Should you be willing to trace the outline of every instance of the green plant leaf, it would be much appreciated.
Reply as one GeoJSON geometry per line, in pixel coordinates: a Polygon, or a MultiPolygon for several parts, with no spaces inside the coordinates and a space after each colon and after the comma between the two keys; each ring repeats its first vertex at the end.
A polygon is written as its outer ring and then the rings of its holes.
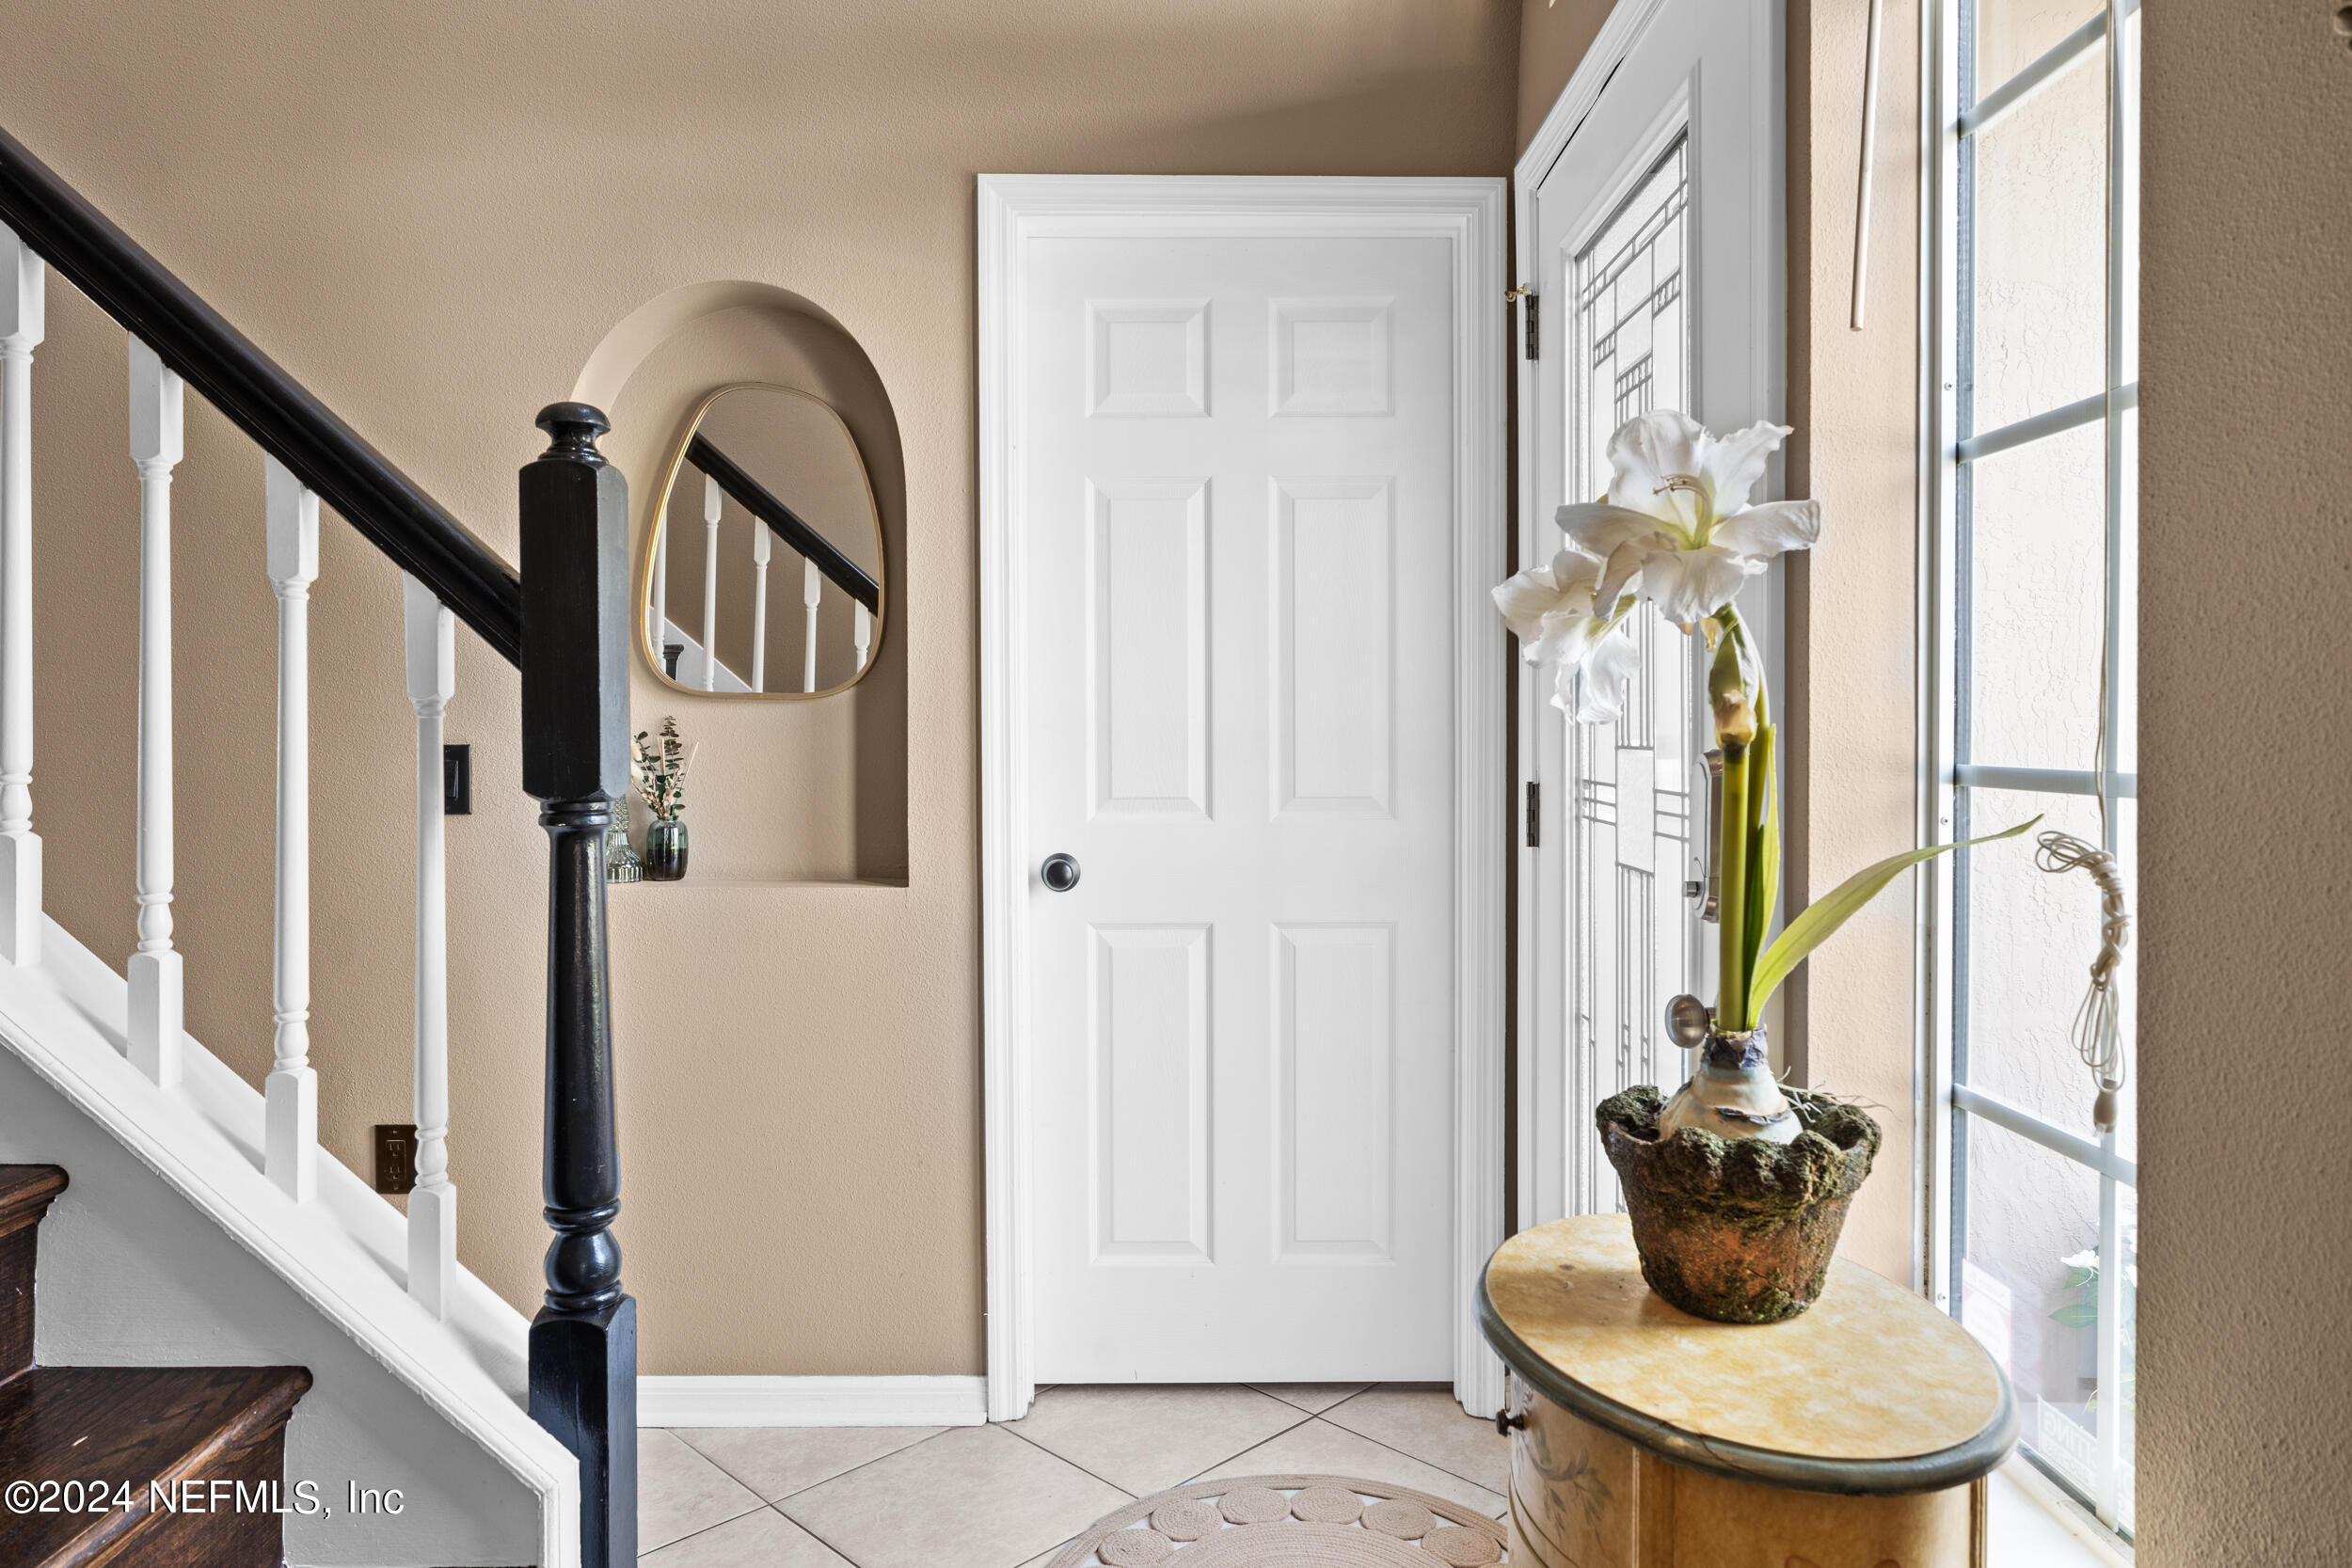
{"type": "Polygon", "coordinates": [[[1746,911],[1748,908],[1751,836],[1748,831],[1752,745],[1724,742],[1721,790],[1721,824],[1716,868],[1720,889],[1718,945],[1718,1018],[1739,1020],[1749,1015],[1746,911]]]}
{"type": "Polygon", "coordinates": [[[1968,840],[1910,850],[1886,858],[1853,875],[1794,918],[1766,951],[1749,979],[1746,1016],[1751,1028],[1765,1001],[1790,972],[1905,870],[1949,851],[2017,836],[2034,827],[2042,817],[2039,815],[2006,831],[1968,840]]]}
{"type": "MultiPolygon", "coordinates": [[[[1782,858],[1777,794],[1777,727],[1761,724],[1749,752],[1749,791],[1751,821],[1746,826],[1749,843],[1749,879],[1744,918],[1744,974],[1756,974],[1777,896],[1782,858]]],[[[1752,1027],[1756,1020],[1753,1015],[1747,1021],[1752,1027]]]]}
{"type": "Polygon", "coordinates": [[[2095,1326],[2099,1313],[2095,1304],[2071,1304],[2056,1309],[2048,1314],[2050,1320],[2063,1326],[2077,1329],[2095,1326]]]}

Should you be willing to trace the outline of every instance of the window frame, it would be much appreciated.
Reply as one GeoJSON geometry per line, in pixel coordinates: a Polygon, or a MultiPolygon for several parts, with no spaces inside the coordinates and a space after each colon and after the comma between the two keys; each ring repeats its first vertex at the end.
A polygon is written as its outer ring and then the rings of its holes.
{"type": "MultiPolygon", "coordinates": [[[[2106,807],[2106,848],[2115,848],[2118,800],[2137,796],[2137,770],[2118,768],[2112,739],[2126,732],[2122,679],[2111,673],[2102,697],[2103,750],[2098,769],[2050,769],[1956,761],[1963,644],[1960,532],[1963,470],[1975,460],[2092,423],[2104,423],[2106,567],[2105,668],[2123,670],[2124,578],[2134,560],[2137,408],[2138,92],[2127,48],[2107,49],[2107,243],[2104,390],[1981,434],[1963,427],[1957,387],[1966,372],[1966,260],[1961,252],[1965,144],[2108,38],[2139,0],[2108,0],[2090,20],[1980,99],[1963,93],[1962,31],[1985,0],[1925,0],[1922,22],[1920,391],[1922,562],[1919,611],[1921,843],[1968,836],[1969,796],[1987,790],[2099,796],[2106,807]]],[[[2137,1162],[2122,1155],[2113,1131],[2093,1141],[1959,1080],[1955,1035],[1959,909],[1967,876],[1966,852],[1923,866],[1918,887],[1922,1199],[1920,1272],[1938,1308],[1953,1312],[1963,1227],[1965,1117],[1975,1116],[2083,1166],[2099,1178],[2098,1387],[2122,1388],[2123,1336],[2121,1189],[2137,1186],[2137,1162]]],[[[2106,1401],[2097,1423],[2095,1480],[2089,1496],[2044,1463],[2036,1465],[2122,1536],[2123,1402],[2106,1401]]]]}

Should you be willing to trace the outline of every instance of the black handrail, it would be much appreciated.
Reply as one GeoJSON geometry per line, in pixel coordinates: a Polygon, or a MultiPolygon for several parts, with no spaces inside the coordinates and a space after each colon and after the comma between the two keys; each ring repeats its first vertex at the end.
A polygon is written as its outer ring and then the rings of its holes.
{"type": "Polygon", "coordinates": [[[64,276],[402,568],[425,585],[498,652],[519,668],[522,657],[522,599],[517,574],[501,558],[12,136],[0,129],[0,218],[35,252],[64,276]]]}
{"type": "Polygon", "coordinates": [[[816,564],[820,573],[874,613],[880,614],[881,595],[880,586],[849,558],[707,438],[697,433],[690,441],[686,460],[718,483],[720,488],[763,521],[796,552],[816,564]]]}

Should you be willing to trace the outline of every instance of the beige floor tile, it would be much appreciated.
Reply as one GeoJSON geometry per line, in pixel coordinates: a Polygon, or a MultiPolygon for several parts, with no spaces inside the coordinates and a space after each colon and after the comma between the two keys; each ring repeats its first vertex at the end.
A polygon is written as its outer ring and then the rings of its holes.
{"type": "Polygon", "coordinates": [[[667,1430],[641,1429],[638,1434],[639,1545],[643,1554],[760,1508],[761,1498],[667,1430]]]}
{"type": "Polygon", "coordinates": [[[1319,1413],[1370,1386],[1369,1383],[1335,1383],[1331,1384],[1268,1384],[1248,1386],[1258,1390],[1311,1413],[1319,1413]]]}
{"type": "Polygon", "coordinates": [[[1403,1451],[1499,1494],[1508,1489],[1509,1444],[1490,1421],[1467,1417],[1449,1390],[1418,1391],[1385,1386],[1364,1391],[1323,1413],[1323,1419],[1403,1451]]]}
{"type": "Polygon", "coordinates": [[[850,1568],[846,1560],[772,1509],[761,1509],[639,1557],[640,1568],[850,1568]]]}
{"type": "Polygon", "coordinates": [[[1128,1495],[1012,1433],[994,1427],[958,1428],[801,1492],[780,1505],[784,1513],[861,1568],[1013,1568],[1073,1535],[1126,1499],[1128,1495]]]}
{"type": "Polygon", "coordinates": [[[678,1437],[767,1500],[776,1501],[881,1457],[937,1435],[944,1429],[935,1427],[837,1428],[742,1427],[739,1428],[674,1429],[678,1437]]]}
{"type": "Polygon", "coordinates": [[[1308,1418],[1301,1409],[1247,1387],[1211,1385],[1067,1385],[1039,1395],[1026,1418],[1007,1429],[1136,1497],[1168,1488],[1308,1418]]]}
{"type": "Polygon", "coordinates": [[[1262,1474],[1316,1474],[1388,1482],[1427,1493],[1499,1518],[1506,1506],[1504,1497],[1469,1481],[1359,1434],[1316,1419],[1293,1429],[1205,1472],[1199,1480],[1214,1480],[1262,1474]]]}

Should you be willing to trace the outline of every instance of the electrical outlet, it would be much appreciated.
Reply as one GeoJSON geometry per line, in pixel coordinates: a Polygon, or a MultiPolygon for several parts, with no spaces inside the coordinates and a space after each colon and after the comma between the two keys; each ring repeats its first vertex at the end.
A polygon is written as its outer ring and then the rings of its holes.
{"type": "Polygon", "coordinates": [[[469,744],[445,744],[443,759],[444,804],[445,815],[470,815],[470,762],[469,744]]]}
{"type": "Polygon", "coordinates": [[[405,1194],[414,1187],[417,1139],[415,1124],[376,1124],[373,1129],[374,1155],[374,1190],[381,1194],[405,1194]]]}

